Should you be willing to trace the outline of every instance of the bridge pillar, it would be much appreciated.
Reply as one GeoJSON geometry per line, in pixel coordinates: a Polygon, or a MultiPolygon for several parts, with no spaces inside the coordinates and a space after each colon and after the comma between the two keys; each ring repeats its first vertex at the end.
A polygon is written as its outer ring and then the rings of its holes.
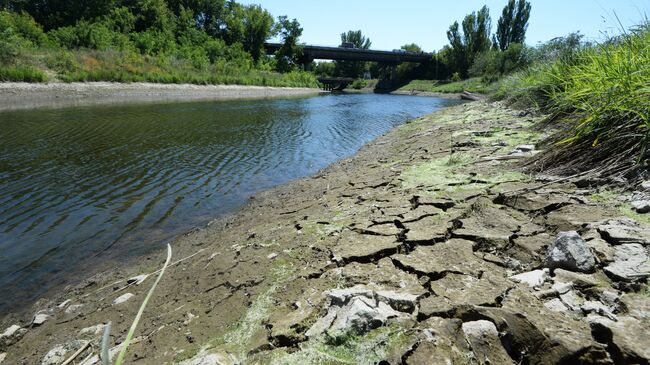
{"type": "Polygon", "coordinates": [[[310,71],[314,60],[314,58],[307,55],[303,55],[303,56],[301,59],[301,61],[303,68],[304,71],[310,71]]]}

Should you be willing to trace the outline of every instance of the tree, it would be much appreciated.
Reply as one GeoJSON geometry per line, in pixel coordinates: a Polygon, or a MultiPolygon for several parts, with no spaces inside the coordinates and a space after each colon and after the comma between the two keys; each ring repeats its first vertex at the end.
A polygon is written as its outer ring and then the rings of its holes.
{"type": "MultiPolygon", "coordinates": [[[[367,62],[351,61],[335,61],[335,72],[337,76],[353,77],[356,78],[362,76],[367,67],[367,62]]],[[[341,34],[341,47],[349,47],[350,45],[354,48],[363,49],[369,49],[372,43],[369,38],[366,38],[362,33],[360,29],[356,31],[350,31],[341,34]]]]}
{"type": "Polygon", "coordinates": [[[302,35],[303,29],[295,18],[291,21],[285,16],[279,16],[276,24],[276,28],[283,40],[283,44],[275,55],[277,62],[276,69],[281,72],[287,72],[295,69],[297,64],[300,62],[300,58],[303,54],[303,50],[302,46],[298,45],[298,38],[302,35]]]}
{"type": "Polygon", "coordinates": [[[514,43],[523,44],[525,40],[525,34],[527,29],[531,6],[529,2],[525,0],[509,0],[508,4],[504,7],[500,19],[498,20],[496,33],[493,39],[494,47],[504,51],[508,49],[509,45],[514,43]]]}
{"type": "Polygon", "coordinates": [[[462,36],[458,22],[452,24],[447,32],[447,36],[450,43],[450,49],[447,53],[449,58],[448,61],[452,71],[457,72],[463,77],[467,77],[469,68],[472,64],[477,55],[489,49],[491,45],[490,38],[491,24],[491,20],[487,6],[483,6],[478,12],[473,12],[465,17],[462,22],[462,36]]]}

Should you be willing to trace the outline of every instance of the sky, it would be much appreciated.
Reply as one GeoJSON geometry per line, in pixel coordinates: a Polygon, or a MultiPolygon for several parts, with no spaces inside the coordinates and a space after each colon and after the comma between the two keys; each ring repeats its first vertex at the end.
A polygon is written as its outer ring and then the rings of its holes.
{"type": "MultiPolygon", "coordinates": [[[[426,0],[237,0],[245,4],[259,4],[275,16],[286,15],[299,21],[304,30],[300,41],[307,44],[336,46],[340,44],[340,33],[360,29],[372,42],[371,49],[388,50],[396,49],[405,44],[416,43],[426,51],[437,51],[447,44],[446,31],[454,21],[461,21],[464,16],[486,4],[490,10],[493,32],[507,0],[454,0],[448,1],[426,0]]],[[[619,20],[626,29],[650,16],[650,0],[530,0],[532,8],[526,40],[529,45],[534,45],[578,30],[585,36],[585,40],[596,41],[603,38],[603,34],[620,34],[619,20]]]]}

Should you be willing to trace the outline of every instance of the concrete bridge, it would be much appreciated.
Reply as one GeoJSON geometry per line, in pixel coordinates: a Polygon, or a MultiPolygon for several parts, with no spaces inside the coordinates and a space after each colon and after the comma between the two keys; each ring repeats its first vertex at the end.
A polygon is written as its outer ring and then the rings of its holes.
{"type": "MultiPolygon", "coordinates": [[[[402,50],[396,51],[386,51],[365,49],[353,48],[304,45],[303,48],[303,64],[307,65],[317,59],[343,60],[346,61],[371,61],[392,64],[398,64],[404,62],[415,62],[420,63],[427,62],[433,56],[429,53],[419,52],[411,52],[402,50]]],[[[265,47],[267,54],[273,54],[283,45],[280,43],[265,43],[265,47]]]]}
{"type": "Polygon", "coordinates": [[[344,89],[356,79],[351,78],[339,77],[318,77],[318,81],[322,84],[324,90],[329,91],[340,91],[344,89]]]}

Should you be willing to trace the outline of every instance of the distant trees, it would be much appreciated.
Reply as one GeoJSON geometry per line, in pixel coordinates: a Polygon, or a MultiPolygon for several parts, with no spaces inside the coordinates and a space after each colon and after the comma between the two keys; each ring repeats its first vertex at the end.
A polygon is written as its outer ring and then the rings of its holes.
{"type": "Polygon", "coordinates": [[[509,45],[514,43],[523,44],[525,40],[525,34],[527,29],[531,6],[529,2],[524,0],[509,0],[508,4],[504,7],[500,19],[498,20],[496,33],[493,38],[494,47],[504,51],[508,49],[509,45]]]}
{"type": "MultiPolygon", "coordinates": [[[[358,78],[356,77],[361,77],[368,67],[367,62],[351,61],[335,61],[335,73],[337,76],[358,78]]],[[[354,48],[363,49],[369,49],[372,43],[370,39],[364,36],[360,30],[354,31],[351,30],[345,33],[342,33],[340,37],[341,41],[340,47],[351,46],[354,48]]]]}
{"type": "Polygon", "coordinates": [[[465,17],[462,22],[462,35],[458,22],[454,22],[447,31],[447,35],[450,45],[448,52],[449,63],[452,70],[459,73],[461,77],[467,77],[469,68],[473,64],[474,60],[479,53],[486,51],[490,48],[491,44],[490,40],[491,24],[491,20],[487,6],[483,6],[478,12],[473,12],[465,17]]]}
{"type": "Polygon", "coordinates": [[[277,30],[283,39],[283,43],[279,50],[275,53],[276,63],[276,69],[281,72],[286,72],[294,70],[297,66],[303,53],[303,47],[298,44],[298,38],[302,35],[303,29],[295,18],[291,21],[285,16],[279,16],[276,26],[277,30]]]}

